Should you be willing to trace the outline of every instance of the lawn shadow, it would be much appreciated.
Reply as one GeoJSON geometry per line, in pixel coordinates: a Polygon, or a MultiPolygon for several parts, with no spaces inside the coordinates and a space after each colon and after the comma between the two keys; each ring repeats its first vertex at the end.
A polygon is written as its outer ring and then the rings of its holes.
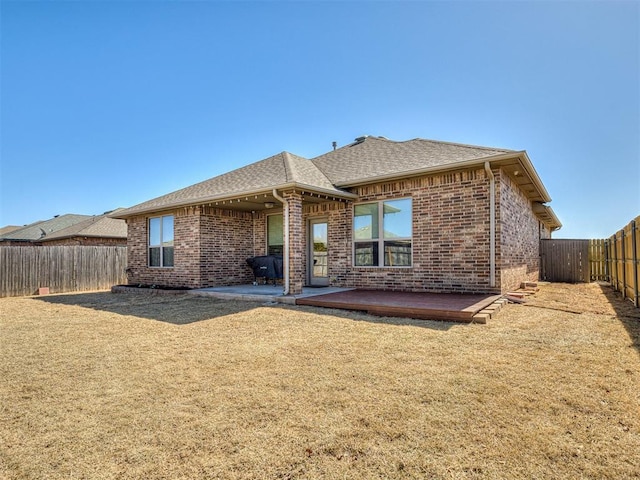
{"type": "Polygon", "coordinates": [[[617,292],[607,283],[601,282],[597,282],[602,292],[616,313],[617,317],[625,327],[632,341],[632,345],[640,354],[640,308],[635,307],[634,304],[627,299],[623,299],[621,294],[617,292]]]}
{"type": "Polygon", "coordinates": [[[152,294],[98,292],[84,293],[62,294],[37,297],[32,297],[38,300],[53,304],[82,307],[121,315],[138,317],[178,325],[185,325],[215,318],[249,311],[259,307],[261,303],[240,302],[198,297],[185,294],[164,295],[152,294]]]}
{"type": "Polygon", "coordinates": [[[90,292],[92,293],[72,293],[33,297],[34,299],[52,304],[74,306],[113,313],[125,316],[133,316],[178,325],[185,325],[229,315],[246,312],[262,307],[273,308],[276,315],[279,308],[316,314],[321,316],[328,315],[343,318],[348,320],[390,325],[409,326],[441,331],[445,331],[454,326],[465,324],[434,320],[425,320],[395,317],[378,317],[362,311],[345,310],[308,306],[296,306],[270,302],[257,302],[223,299],[190,295],[185,293],[167,295],[135,293],[90,292]]]}

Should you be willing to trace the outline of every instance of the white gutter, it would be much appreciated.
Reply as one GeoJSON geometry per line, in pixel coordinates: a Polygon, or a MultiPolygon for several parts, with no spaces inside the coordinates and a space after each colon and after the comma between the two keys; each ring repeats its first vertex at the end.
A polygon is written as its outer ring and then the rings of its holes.
{"type": "Polygon", "coordinates": [[[284,244],[283,261],[284,290],[283,295],[288,295],[290,290],[289,267],[289,215],[288,202],[278,194],[276,189],[274,188],[272,192],[273,197],[283,204],[283,240],[284,244]]]}
{"type": "Polygon", "coordinates": [[[495,269],[495,237],[496,229],[495,206],[495,177],[491,169],[490,164],[488,161],[484,163],[485,170],[490,181],[490,253],[490,287],[493,288],[496,286],[495,269]]]}

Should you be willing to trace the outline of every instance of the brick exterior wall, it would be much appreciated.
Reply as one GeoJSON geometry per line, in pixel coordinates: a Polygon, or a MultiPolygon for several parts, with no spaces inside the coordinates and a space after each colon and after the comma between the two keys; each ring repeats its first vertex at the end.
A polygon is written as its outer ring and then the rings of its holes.
{"type": "MultiPolygon", "coordinates": [[[[413,267],[353,267],[352,233],[353,207],[343,208],[340,223],[345,235],[338,245],[329,249],[341,249],[339,265],[343,271],[337,271],[333,264],[330,270],[335,276],[335,284],[346,287],[423,292],[455,292],[468,293],[489,291],[489,185],[484,171],[478,169],[364,186],[352,189],[362,202],[411,197],[413,213],[413,267]]],[[[329,224],[330,233],[337,226],[329,224]]],[[[330,255],[330,263],[335,259],[330,255]]]]}
{"type": "Polygon", "coordinates": [[[496,260],[498,265],[497,274],[497,283],[503,293],[518,288],[523,281],[535,281],[539,279],[540,258],[539,247],[541,238],[550,238],[551,234],[550,230],[539,221],[533,212],[531,202],[517,185],[503,172],[496,172],[497,212],[496,218],[497,226],[497,237],[496,260]]]}
{"type": "MultiPolygon", "coordinates": [[[[530,202],[508,176],[496,169],[496,288],[490,288],[489,261],[490,218],[489,205],[489,181],[484,170],[480,168],[357,187],[351,190],[359,196],[358,203],[412,197],[413,218],[412,267],[353,267],[353,244],[352,240],[353,202],[328,201],[324,203],[305,203],[301,191],[282,192],[289,205],[290,261],[290,294],[299,293],[307,281],[308,249],[307,242],[309,218],[326,218],[328,222],[329,281],[331,286],[422,292],[457,292],[461,293],[502,292],[515,288],[524,280],[537,280],[539,267],[539,238],[550,238],[550,231],[539,222],[533,213],[530,202]]],[[[224,210],[208,207],[194,207],[174,210],[174,268],[150,268],[147,264],[147,231],[148,217],[129,218],[128,257],[131,283],[200,287],[252,283],[253,276],[245,261],[248,257],[266,254],[266,215],[278,211],[248,212],[224,210]]]]}
{"type": "Polygon", "coordinates": [[[174,215],[174,267],[163,268],[149,267],[147,257],[148,217],[141,216],[128,219],[127,223],[129,231],[128,250],[129,284],[150,284],[199,288],[220,285],[231,285],[251,283],[254,278],[246,263],[246,259],[253,255],[253,219],[251,213],[222,210],[208,207],[193,207],[166,213],[174,215]]]}
{"type": "Polygon", "coordinates": [[[297,192],[283,192],[283,197],[287,202],[289,217],[289,276],[290,280],[289,285],[289,293],[293,295],[301,293],[303,285],[306,284],[306,247],[307,243],[306,238],[306,223],[303,219],[302,208],[302,195],[297,192]]]}

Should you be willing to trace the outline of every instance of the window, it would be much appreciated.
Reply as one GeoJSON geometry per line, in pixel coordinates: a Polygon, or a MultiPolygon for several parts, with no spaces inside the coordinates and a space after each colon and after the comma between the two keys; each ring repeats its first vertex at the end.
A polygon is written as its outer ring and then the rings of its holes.
{"type": "Polygon", "coordinates": [[[283,256],[283,247],[284,243],[283,238],[283,214],[267,215],[267,255],[276,255],[283,256]]]}
{"type": "Polygon", "coordinates": [[[174,267],[174,218],[171,214],[167,216],[149,218],[149,266],[154,267],[174,267]]]}
{"type": "Polygon", "coordinates": [[[359,204],[354,207],[353,235],[354,241],[354,265],[359,266],[393,266],[406,267],[412,265],[412,199],[389,200],[371,203],[359,204]]]}

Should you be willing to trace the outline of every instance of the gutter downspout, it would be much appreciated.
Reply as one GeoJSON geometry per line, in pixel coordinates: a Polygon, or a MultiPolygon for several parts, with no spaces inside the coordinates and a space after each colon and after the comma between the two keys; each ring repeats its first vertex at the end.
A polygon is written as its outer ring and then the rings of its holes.
{"type": "Polygon", "coordinates": [[[495,264],[496,263],[495,256],[496,225],[495,210],[495,177],[490,167],[490,163],[488,161],[483,164],[490,182],[490,287],[494,289],[496,285],[495,264]]]}
{"type": "Polygon", "coordinates": [[[289,215],[288,202],[277,193],[276,189],[273,189],[272,193],[275,199],[279,201],[283,204],[283,239],[284,243],[283,262],[284,291],[282,295],[288,295],[290,290],[289,267],[289,215]]]}

